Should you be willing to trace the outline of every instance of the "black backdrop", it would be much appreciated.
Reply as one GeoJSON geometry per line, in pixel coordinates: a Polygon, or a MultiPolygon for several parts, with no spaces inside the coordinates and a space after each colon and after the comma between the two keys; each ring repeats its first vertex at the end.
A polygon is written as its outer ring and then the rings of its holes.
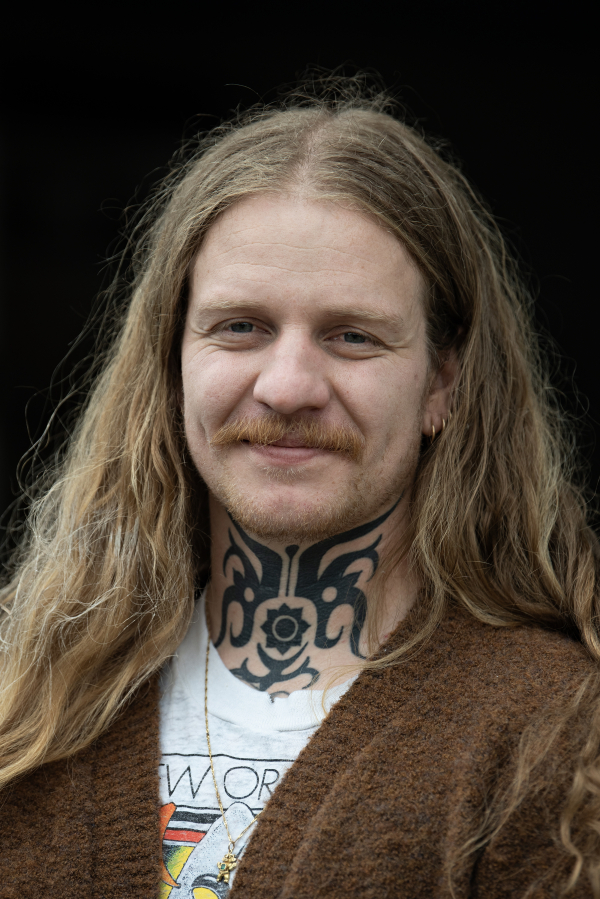
{"type": "Polygon", "coordinates": [[[0,151],[2,302],[0,309],[0,513],[13,500],[18,460],[41,430],[64,387],[48,388],[58,365],[70,349],[72,361],[58,369],[61,376],[90,349],[89,341],[72,347],[107,276],[105,260],[116,243],[126,206],[142,199],[184,136],[212,126],[233,109],[273,95],[273,87],[290,82],[309,65],[376,69],[428,131],[449,139],[470,177],[488,199],[538,287],[538,320],[560,345],[564,370],[574,385],[565,387],[565,404],[590,423],[584,437],[594,486],[600,474],[600,455],[594,444],[594,424],[600,420],[600,390],[596,377],[596,279],[594,270],[592,124],[590,22],[563,6],[560,20],[504,6],[452,3],[362,9],[360,19],[340,6],[327,16],[309,7],[283,8],[140,6],[136,15],[104,6],[86,7],[86,22],[55,20],[53,11],[14,18],[3,48],[2,133],[0,151]]]}

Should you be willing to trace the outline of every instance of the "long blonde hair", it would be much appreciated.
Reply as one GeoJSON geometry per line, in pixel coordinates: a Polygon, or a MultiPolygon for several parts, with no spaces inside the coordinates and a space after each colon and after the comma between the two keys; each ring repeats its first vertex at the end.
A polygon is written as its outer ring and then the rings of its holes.
{"type": "MultiPolygon", "coordinates": [[[[187,456],[179,406],[179,350],[189,266],[207,230],[224,210],[244,197],[261,192],[296,189],[362,210],[393,231],[410,251],[429,286],[426,309],[432,360],[439,360],[453,346],[459,355],[461,375],[454,394],[452,424],[421,456],[412,505],[411,557],[425,587],[429,616],[415,642],[425,641],[451,601],[459,603],[480,620],[498,626],[532,623],[569,632],[581,640],[595,660],[600,659],[597,541],[586,521],[585,501],[574,481],[574,453],[531,324],[531,301],[494,219],[458,169],[417,132],[389,112],[389,100],[346,83],[340,90],[306,98],[297,95],[276,107],[258,108],[202,138],[160,189],[138,224],[130,300],[59,468],[34,503],[10,583],[2,590],[0,732],[0,787],[43,762],[66,757],[85,747],[106,729],[136,688],[163,664],[183,638],[192,613],[194,586],[207,566],[209,525],[203,488],[187,456]]],[[[595,775],[579,773],[577,806],[595,775]]],[[[590,860],[588,871],[600,896],[600,875],[590,860]]],[[[395,664],[412,643],[377,664],[395,664]]],[[[587,857],[570,845],[579,873],[587,857]]]]}

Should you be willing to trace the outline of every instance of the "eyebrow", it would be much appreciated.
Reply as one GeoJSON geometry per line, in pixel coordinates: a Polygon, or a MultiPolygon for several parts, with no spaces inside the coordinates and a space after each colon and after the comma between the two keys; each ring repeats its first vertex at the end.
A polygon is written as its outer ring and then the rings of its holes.
{"type": "MultiPolygon", "coordinates": [[[[376,323],[390,324],[400,329],[405,328],[405,319],[398,314],[391,316],[383,312],[379,313],[368,309],[350,306],[339,306],[325,304],[319,307],[319,311],[326,316],[354,319],[359,319],[376,323]]],[[[196,316],[206,313],[225,312],[236,310],[254,310],[259,308],[262,304],[258,301],[230,299],[223,298],[218,300],[210,300],[197,305],[195,311],[196,316]]]]}
{"type": "Polygon", "coordinates": [[[398,314],[390,316],[384,312],[380,313],[358,307],[347,307],[325,306],[322,309],[326,315],[337,316],[344,318],[359,318],[367,321],[390,323],[403,328],[405,324],[405,319],[398,314]]]}

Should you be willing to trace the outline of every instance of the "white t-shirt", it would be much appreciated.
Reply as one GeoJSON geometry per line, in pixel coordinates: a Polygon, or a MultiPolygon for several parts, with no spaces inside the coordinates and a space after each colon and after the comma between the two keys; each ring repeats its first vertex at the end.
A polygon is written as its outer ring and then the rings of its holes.
{"type": "MultiPolygon", "coordinates": [[[[218,864],[228,850],[228,837],[215,793],[207,747],[204,708],[205,659],[208,636],[203,595],[198,603],[189,629],[177,653],[163,672],[160,708],[160,774],[161,820],[163,835],[163,866],[160,899],[166,899],[174,888],[173,899],[212,899],[226,895],[235,875],[234,868],[228,884],[217,880],[218,864]]],[[[211,643],[208,680],[208,720],[214,767],[229,829],[234,840],[263,808],[273,790],[333,705],[351,684],[352,679],[327,691],[323,708],[323,690],[296,690],[288,696],[274,699],[242,682],[228,670],[211,643]]],[[[239,859],[255,824],[235,843],[234,854],[239,859]]]]}

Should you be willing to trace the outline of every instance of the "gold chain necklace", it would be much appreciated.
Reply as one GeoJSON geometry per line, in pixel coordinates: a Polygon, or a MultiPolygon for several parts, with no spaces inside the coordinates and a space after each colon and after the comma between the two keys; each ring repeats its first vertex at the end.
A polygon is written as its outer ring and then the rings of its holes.
{"type": "Polygon", "coordinates": [[[217,863],[218,873],[217,882],[222,881],[229,884],[230,873],[237,864],[237,859],[233,851],[236,843],[256,821],[261,812],[260,811],[234,840],[231,836],[217,784],[211,748],[208,719],[208,702],[207,698],[210,643],[210,630],[207,617],[207,645],[205,671],[205,686],[204,705],[206,734],[209,757],[215,791],[228,838],[228,849],[221,862],[217,863]]]}

